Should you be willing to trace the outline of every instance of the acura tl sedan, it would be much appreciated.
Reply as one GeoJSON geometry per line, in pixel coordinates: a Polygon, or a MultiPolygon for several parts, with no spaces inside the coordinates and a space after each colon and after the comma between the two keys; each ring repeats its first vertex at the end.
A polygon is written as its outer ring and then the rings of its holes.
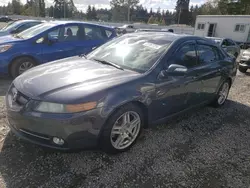
{"type": "Polygon", "coordinates": [[[182,36],[171,33],[140,32],[128,34],[114,39],[97,48],[86,56],[76,56],[38,66],[27,71],[15,79],[8,90],[6,97],[7,115],[10,128],[18,137],[43,146],[63,150],[78,149],[88,147],[99,146],[106,152],[115,153],[127,150],[135,143],[143,128],[165,121],[169,118],[195,108],[209,104],[219,107],[225,103],[231,86],[235,78],[237,69],[235,60],[217,45],[210,40],[193,36],[182,36]]]}

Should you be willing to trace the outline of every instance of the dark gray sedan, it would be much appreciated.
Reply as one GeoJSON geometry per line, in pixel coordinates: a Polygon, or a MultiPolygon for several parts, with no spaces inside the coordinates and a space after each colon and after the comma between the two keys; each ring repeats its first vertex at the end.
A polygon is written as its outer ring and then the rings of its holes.
{"type": "Polygon", "coordinates": [[[239,45],[236,44],[233,40],[226,38],[210,37],[205,37],[212,40],[220,46],[228,53],[236,57],[237,58],[240,54],[240,50],[241,50],[239,45]]]}
{"type": "Polygon", "coordinates": [[[143,128],[162,122],[168,118],[199,106],[210,104],[218,107],[224,104],[226,100],[237,71],[235,60],[214,43],[207,39],[191,36],[182,36],[170,33],[145,33],[141,32],[124,35],[101,46],[86,56],[69,58],[53,62],[33,68],[15,79],[10,87],[6,97],[7,115],[10,127],[15,134],[21,138],[43,146],[65,150],[88,147],[99,145],[106,151],[114,153],[124,151],[131,147],[135,142],[143,128]]]}

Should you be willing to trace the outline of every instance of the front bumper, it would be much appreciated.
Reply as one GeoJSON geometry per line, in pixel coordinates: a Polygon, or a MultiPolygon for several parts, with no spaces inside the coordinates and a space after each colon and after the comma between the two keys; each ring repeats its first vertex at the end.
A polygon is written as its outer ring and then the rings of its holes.
{"type": "Polygon", "coordinates": [[[0,75],[4,75],[4,76],[8,74],[8,67],[11,60],[6,56],[0,53],[0,75]]]}
{"type": "Polygon", "coordinates": [[[11,94],[8,93],[6,97],[7,117],[8,123],[13,133],[20,138],[39,145],[55,149],[63,150],[80,149],[94,147],[98,144],[98,139],[100,131],[105,121],[100,115],[102,109],[100,108],[81,113],[73,114],[55,114],[25,111],[23,107],[18,106],[15,102],[11,101],[11,94]],[[58,145],[53,142],[53,136],[64,140],[64,145],[58,145]]]}
{"type": "Polygon", "coordinates": [[[250,60],[241,59],[239,63],[239,67],[250,68],[250,60]]]}

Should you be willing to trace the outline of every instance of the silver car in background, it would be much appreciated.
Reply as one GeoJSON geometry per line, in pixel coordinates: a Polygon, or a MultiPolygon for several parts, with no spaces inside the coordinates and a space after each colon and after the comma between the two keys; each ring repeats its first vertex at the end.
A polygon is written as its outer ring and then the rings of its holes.
{"type": "Polygon", "coordinates": [[[237,58],[240,53],[240,46],[237,45],[233,40],[226,38],[209,37],[208,37],[205,37],[212,40],[219,45],[228,53],[236,57],[237,58]]]}

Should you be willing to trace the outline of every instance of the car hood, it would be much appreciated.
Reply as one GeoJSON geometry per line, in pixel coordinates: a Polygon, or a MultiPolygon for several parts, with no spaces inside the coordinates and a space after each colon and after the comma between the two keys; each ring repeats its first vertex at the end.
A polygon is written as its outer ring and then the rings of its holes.
{"type": "Polygon", "coordinates": [[[74,102],[74,99],[81,98],[92,94],[109,88],[115,85],[127,82],[140,76],[141,74],[134,72],[125,70],[121,70],[111,66],[102,64],[94,61],[89,60],[79,57],[73,57],[45,64],[34,68],[21,75],[14,80],[14,84],[20,92],[34,99],[51,101],[58,102],[66,100],[66,102],[70,103],[74,102]]]}
{"type": "Polygon", "coordinates": [[[0,36],[0,44],[7,43],[11,43],[19,41],[22,41],[23,39],[13,37],[12,35],[6,34],[6,36],[1,36],[1,33],[0,36]]]}

